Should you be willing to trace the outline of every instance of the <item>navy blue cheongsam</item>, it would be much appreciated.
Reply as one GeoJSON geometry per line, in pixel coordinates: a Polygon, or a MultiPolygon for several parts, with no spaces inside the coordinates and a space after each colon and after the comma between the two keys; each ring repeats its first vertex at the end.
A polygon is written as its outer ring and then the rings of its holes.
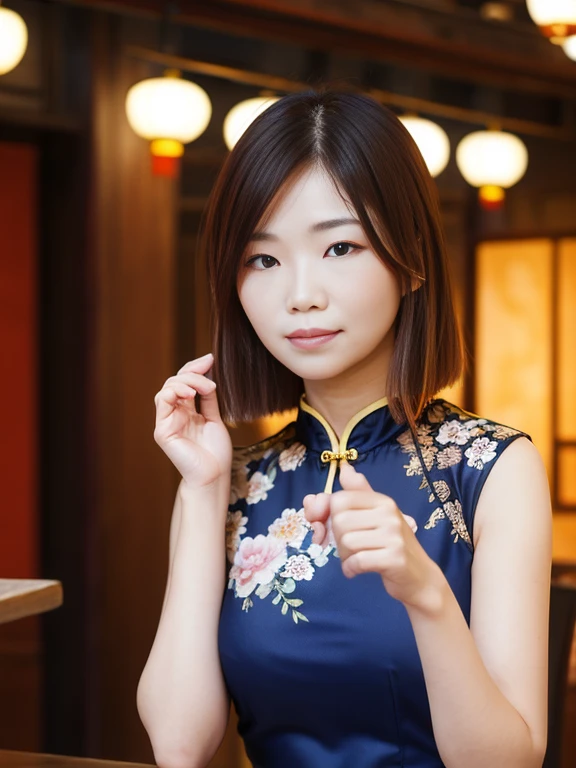
{"type": "Polygon", "coordinates": [[[344,576],[332,534],[328,545],[312,544],[312,528],[304,516],[303,499],[307,493],[339,491],[339,454],[366,476],[372,488],[393,498],[401,512],[416,519],[418,541],[443,571],[469,625],[474,512],[484,482],[505,446],[526,433],[464,410],[440,397],[429,401],[418,420],[416,431],[393,420],[385,397],[361,409],[348,423],[339,441],[325,418],[301,395],[296,419],[276,434],[250,446],[234,447],[231,492],[226,528],[227,578],[218,631],[218,646],[224,678],[238,716],[238,730],[254,768],[443,768],[435,742],[423,670],[406,607],[387,593],[379,573],[363,573],[349,579],[344,576]]]}

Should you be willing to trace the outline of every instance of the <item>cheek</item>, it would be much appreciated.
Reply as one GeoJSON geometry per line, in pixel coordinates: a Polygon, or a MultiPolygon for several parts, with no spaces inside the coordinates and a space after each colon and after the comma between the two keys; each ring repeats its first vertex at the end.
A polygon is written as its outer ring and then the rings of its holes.
{"type": "Polygon", "coordinates": [[[271,328],[271,319],[274,315],[272,307],[276,301],[271,290],[264,291],[257,284],[256,280],[252,281],[248,279],[238,286],[238,296],[245,313],[257,334],[261,338],[266,335],[266,330],[271,328]]]}
{"type": "Polygon", "coordinates": [[[344,297],[348,304],[350,314],[357,318],[369,318],[375,329],[391,325],[395,318],[399,307],[401,297],[399,287],[393,274],[386,268],[380,265],[376,267],[372,264],[368,268],[356,271],[353,277],[347,283],[344,297]]]}

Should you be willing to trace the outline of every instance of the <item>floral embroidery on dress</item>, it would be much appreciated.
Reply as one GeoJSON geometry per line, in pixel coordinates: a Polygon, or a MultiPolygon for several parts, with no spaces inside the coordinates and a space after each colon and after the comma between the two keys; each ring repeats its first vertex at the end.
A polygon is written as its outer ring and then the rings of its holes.
{"type": "Polygon", "coordinates": [[[292,445],[280,452],[278,459],[278,463],[282,471],[292,471],[298,468],[303,463],[306,456],[306,445],[296,441],[292,445]]]}
{"type": "Polygon", "coordinates": [[[467,466],[480,471],[497,456],[498,442],[514,435],[523,434],[519,430],[492,422],[485,418],[480,418],[442,399],[435,399],[425,408],[416,429],[417,448],[410,428],[397,437],[401,451],[409,456],[409,463],[404,465],[407,476],[421,476],[420,489],[428,489],[430,503],[440,502],[441,506],[435,508],[425,525],[425,529],[434,528],[439,521],[447,518],[452,524],[451,535],[454,535],[454,544],[461,538],[471,547],[471,538],[464,519],[461,501],[452,497],[451,487],[444,481],[433,482],[430,489],[427,473],[435,466],[442,470],[458,464],[465,458],[467,466]]]}
{"type": "Polygon", "coordinates": [[[296,582],[304,580],[311,581],[316,567],[322,567],[327,563],[329,554],[337,555],[335,544],[331,541],[323,548],[318,544],[311,543],[313,529],[306,519],[303,510],[285,509],[280,517],[268,526],[268,535],[259,534],[254,537],[245,537],[240,540],[229,575],[228,588],[235,590],[235,596],[243,598],[242,610],[247,611],[253,606],[252,593],[264,600],[274,591],[276,594],[271,603],[277,605],[282,601],[281,613],[285,616],[291,608],[294,622],[301,620],[308,622],[308,618],[298,609],[303,603],[303,599],[287,597],[296,590],[296,582]]]}
{"type": "Polygon", "coordinates": [[[313,530],[302,509],[286,508],[268,527],[268,533],[241,537],[246,533],[248,518],[243,512],[247,504],[253,505],[268,498],[268,493],[273,491],[278,468],[283,472],[293,471],[305,461],[307,453],[304,445],[294,439],[294,432],[289,425],[279,434],[251,446],[234,448],[230,499],[226,525],[226,556],[231,565],[228,576],[228,588],[233,589],[236,597],[243,598],[242,611],[248,611],[253,605],[253,595],[263,599],[274,593],[272,604],[281,606],[281,614],[286,615],[290,609],[295,623],[310,620],[299,610],[304,600],[292,596],[299,581],[311,581],[316,569],[328,564],[330,554],[339,557],[330,524],[328,524],[328,543],[324,548],[311,542],[313,530]]]}

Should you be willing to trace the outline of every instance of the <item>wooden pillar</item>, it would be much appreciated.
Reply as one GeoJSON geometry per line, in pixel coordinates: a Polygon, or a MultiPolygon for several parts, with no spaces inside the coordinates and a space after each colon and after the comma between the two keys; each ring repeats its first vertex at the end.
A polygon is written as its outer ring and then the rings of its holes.
{"type": "Polygon", "coordinates": [[[155,635],[167,575],[169,522],[178,482],[177,471],[153,440],[155,417],[154,396],[174,370],[175,324],[175,236],[177,181],[152,175],[147,143],[133,133],[126,120],[124,104],[129,86],[152,74],[146,65],[127,56],[124,49],[128,43],[154,43],[154,28],[111,15],[93,13],[93,55],[91,217],[89,240],[90,329],[87,341],[89,394],[90,476],[90,513],[89,538],[92,659],[89,671],[90,727],[88,754],[118,760],[154,762],[148,739],[136,709],[137,684],[155,635]]]}

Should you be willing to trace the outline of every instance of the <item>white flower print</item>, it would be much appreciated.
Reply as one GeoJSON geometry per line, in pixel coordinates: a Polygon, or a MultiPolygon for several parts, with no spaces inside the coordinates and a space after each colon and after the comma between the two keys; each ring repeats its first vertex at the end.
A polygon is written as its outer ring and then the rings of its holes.
{"type": "Polygon", "coordinates": [[[233,563],[235,553],[238,548],[241,534],[245,533],[247,529],[245,526],[248,521],[247,517],[242,515],[242,511],[236,510],[227,514],[226,527],[226,548],[228,560],[233,563]]]}
{"type": "Polygon", "coordinates": [[[300,442],[296,442],[282,451],[279,455],[278,463],[282,471],[293,471],[302,464],[306,456],[306,446],[300,442]]]}
{"type": "Polygon", "coordinates": [[[297,548],[301,547],[303,541],[311,527],[304,514],[304,507],[297,511],[295,508],[288,508],[283,511],[281,516],[268,526],[268,530],[269,534],[283,541],[287,545],[297,548]]]}
{"type": "Polygon", "coordinates": [[[247,480],[248,468],[244,463],[238,461],[238,464],[232,464],[230,496],[229,499],[229,504],[234,504],[238,499],[246,497],[248,490],[248,484],[247,480]]]}
{"type": "Polygon", "coordinates": [[[327,563],[328,559],[328,555],[333,548],[333,546],[329,544],[323,549],[320,544],[312,543],[309,547],[307,551],[313,562],[316,566],[321,567],[327,563]]]}
{"type": "Polygon", "coordinates": [[[455,443],[459,445],[463,445],[467,443],[470,438],[470,433],[466,425],[455,419],[441,423],[436,440],[437,442],[443,445],[450,443],[455,443]]]}
{"type": "Polygon", "coordinates": [[[265,474],[257,470],[251,477],[248,482],[246,500],[248,504],[254,504],[267,498],[267,491],[271,490],[274,486],[274,484],[270,478],[265,474]]]}
{"type": "Polygon", "coordinates": [[[234,558],[234,563],[229,573],[230,579],[236,580],[236,596],[241,597],[248,597],[259,584],[267,584],[273,580],[278,569],[283,566],[287,558],[286,545],[276,537],[259,534],[255,537],[246,537],[242,539],[234,558]]]}
{"type": "Polygon", "coordinates": [[[486,437],[476,438],[469,448],[464,452],[468,459],[467,465],[482,470],[485,464],[496,457],[496,453],[494,449],[497,448],[498,443],[486,437]]]}
{"type": "Polygon", "coordinates": [[[286,563],[283,571],[279,572],[281,576],[293,578],[296,581],[305,580],[310,581],[312,578],[315,570],[307,556],[303,554],[291,556],[286,563]]]}

